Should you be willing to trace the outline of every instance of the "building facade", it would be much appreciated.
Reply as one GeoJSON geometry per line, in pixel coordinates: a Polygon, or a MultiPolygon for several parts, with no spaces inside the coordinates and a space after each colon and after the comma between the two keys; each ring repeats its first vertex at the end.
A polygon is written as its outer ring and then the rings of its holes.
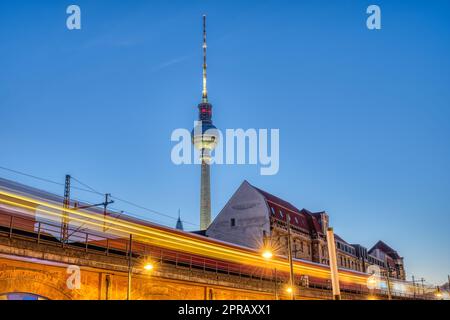
{"type": "MultiPolygon", "coordinates": [[[[326,233],[329,223],[329,216],[325,211],[314,212],[304,209],[300,210],[290,203],[265,191],[259,189],[244,181],[217,216],[206,231],[206,235],[213,238],[257,249],[262,249],[268,246],[278,255],[287,256],[288,227],[290,228],[292,257],[296,259],[302,259],[322,264],[329,264],[328,249],[326,237],[326,233]]],[[[380,269],[382,275],[386,275],[389,269],[390,277],[405,280],[405,273],[402,259],[395,251],[380,240],[374,247],[369,250],[358,244],[350,244],[336,234],[335,238],[337,254],[338,267],[342,269],[348,269],[365,273],[369,265],[377,265],[380,269]]]]}

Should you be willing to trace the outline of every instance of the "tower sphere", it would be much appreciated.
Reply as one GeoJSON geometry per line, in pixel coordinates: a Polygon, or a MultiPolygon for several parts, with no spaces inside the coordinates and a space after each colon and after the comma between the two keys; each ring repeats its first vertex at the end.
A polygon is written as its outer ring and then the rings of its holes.
{"type": "Polygon", "coordinates": [[[220,137],[218,130],[211,122],[205,122],[201,121],[194,127],[191,133],[192,138],[192,142],[195,148],[199,150],[213,150],[217,145],[219,141],[220,137]]]}

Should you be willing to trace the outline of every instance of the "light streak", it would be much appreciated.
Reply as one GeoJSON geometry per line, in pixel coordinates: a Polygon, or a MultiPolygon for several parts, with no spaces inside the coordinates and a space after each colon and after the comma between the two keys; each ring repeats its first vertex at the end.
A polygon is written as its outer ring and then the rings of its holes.
{"type": "MultiPolygon", "coordinates": [[[[202,237],[181,232],[162,227],[142,225],[124,220],[104,216],[67,208],[25,196],[12,193],[0,190],[0,202],[14,206],[30,210],[34,212],[37,210],[44,212],[54,217],[62,218],[64,212],[68,214],[71,221],[76,221],[91,227],[95,230],[101,230],[105,224],[108,226],[109,233],[122,237],[126,235],[133,234],[133,238],[138,241],[159,247],[175,250],[202,256],[213,259],[218,259],[226,261],[258,267],[265,265],[268,259],[263,258],[259,252],[253,250],[236,247],[209,239],[202,239],[202,237]]],[[[294,263],[294,270],[296,274],[306,275],[326,279],[330,279],[330,272],[326,266],[313,265],[305,262],[296,260],[294,263]]],[[[353,273],[341,270],[340,275],[341,281],[349,283],[366,284],[367,275],[353,273]]],[[[279,258],[272,258],[270,261],[270,268],[276,268],[281,271],[289,272],[289,265],[287,261],[279,258]]]]}

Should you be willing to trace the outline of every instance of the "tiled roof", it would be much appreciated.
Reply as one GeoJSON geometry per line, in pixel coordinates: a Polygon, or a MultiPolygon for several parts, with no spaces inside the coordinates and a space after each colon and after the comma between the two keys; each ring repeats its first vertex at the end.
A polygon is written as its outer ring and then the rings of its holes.
{"type": "Polygon", "coordinates": [[[284,200],[265,191],[253,186],[256,190],[262,194],[266,200],[270,201],[277,204],[278,205],[286,208],[294,212],[299,212],[299,210],[294,206],[290,203],[284,200]]]}
{"type": "Polygon", "coordinates": [[[390,247],[382,241],[378,241],[369,251],[370,254],[373,250],[378,249],[383,252],[389,256],[393,259],[399,259],[401,258],[395,250],[390,247]]]}
{"type": "Polygon", "coordinates": [[[322,230],[320,222],[319,223],[320,219],[318,213],[313,213],[310,211],[306,209],[302,209],[301,211],[306,215],[307,215],[310,229],[314,232],[318,234],[322,234],[322,230]]]}
{"type": "Polygon", "coordinates": [[[351,245],[347,242],[337,234],[335,232],[334,234],[335,240],[337,240],[345,244],[351,245]]]}
{"type": "Polygon", "coordinates": [[[270,214],[276,218],[282,221],[286,221],[288,213],[290,217],[290,224],[308,233],[313,233],[322,234],[320,224],[317,219],[315,215],[311,212],[305,209],[300,210],[296,207],[290,203],[274,195],[267,192],[256,187],[251,186],[256,190],[265,198],[270,209],[270,214]]]}

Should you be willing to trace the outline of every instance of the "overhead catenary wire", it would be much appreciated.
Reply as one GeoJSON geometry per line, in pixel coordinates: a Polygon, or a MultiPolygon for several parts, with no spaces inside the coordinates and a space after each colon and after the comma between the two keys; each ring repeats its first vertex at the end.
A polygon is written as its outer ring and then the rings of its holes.
{"type": "MultiPolygon", "coordinates": [[[[175,222],[178,218],[165,213],[160,212],[135,203],[128,200],[124,199],[111,195],[112,199],[122,202],[153,214],[157,215],[174,220],[175,222]]],[[[57,182],[52,180],[40,177],[26,173],[20,171],[7,168],[0,166],[0,170],[1,169],[25,176],[49,183],[55,184],[60,186],[64,186],[64,183],[57,182]]],[[[71,188],[98,195],[104,195],[104,194],[91,187],[87,184],[72,176],[70,177],[80,184],[89,189],[85,189],[74,186],[71,186],[71,188]]],[[[115,208],[112,210],[118,211],[119,215],[114,218],[118,218],[120,215],[125,214],[136,218],[152,220],[159,224],[163,222],[130,212],[115,208]]],[[[200,227],[200,225],[196,223],[187,220],[181,219],[183,223],[196,227],[200,227]]],[[[77,199],[78,202],[89,203],[91,202],[84,201],[77,199]]],[[[222,234],[221,232],[215,232],[222,234]]]]}
{"type": "Polygon", "coordinates": [[[64,186],[64,184],[59,182],[54,181],[47,179],[39,177],[29,174],[15,170],[0,166],[0,169],[14,173],[32,178],[46,182],[59,185],[64,186]]]}
{"type": "MultiPolygon", "coordinates": [[[[125,199],[114,196],[111,195],[111,198],[116,200],[146,211],[150,213],[174,220],[175,222],[179,218],[169,214],[163,213],[153,209],[148,208],[125,199]]],[[[49,183],[60,186],[64,186],[64,183],[59,182],[20,171],[0,166],[0,169],[20,175],[35,179],[41,181],[49,183]]],[[[82,191],[98,195],[103,195],[105,194],[98,191],[87,184],[72,176],[71,177],[72,179],[87,189],[82,188],[75,186],[71,186],[71,188],[82,191]]],[[[149,219],[148,217],[144,217],[136,214],[131,213],[127,211],[123,211],[125,213],[131,216],[134,216],[138,218],[149,219]]],[[[181,220],[185,223],[194,226],[198,227],[200,225],[189,221],[181,220]]],[[[81,202],[86,202],[82,201],[78,200],[81,202]]],[[[121,211],[123,210],[117,210],[117,211],[121,211]]]]}
{"type": "MultiPolygon", "coordinates": [[[[111,195],[111,199],[113,199],[127,204],[148,212],[174,220],[178,220],[178,217],[171,216],[171,215],[160,212],[135,203],[128,200],[123,199],[113,195],[111,195]]],[[[76,181],[85,187],[100,195],[104,195],[101,193],[87,184],[72,176],[72,179],[76,181]]],[[[138,218],[146,218],[141,215],[134,214],[126,210],[126,214],[134,216],[138,218]]],[[[199,227],[199,225],[188,221],[182,220],[184,223],[199,227]]],[[[112,208],[113,210],[118,211],[123,211],[120,209],[116,209],[112,208]]]]}
{"type": "Polygon", "coordinates": [[[72,179],[80,184],[85,187],[91,190],[91,192],[95,193],[99,195],[103,195],[105,194],[98,191],[86,184],[82,182],[78,179],[72,176],[71,177],[72,179]]]}
{"type": "MultiPolygon", "coordinates": [[[[121,202],[123,202],[130,205],[135,207],[149,212],[155,214],[168,218],[175,220],[175,221],[178,220],[178,217],[176,217],[166,214],[160,212],[152,209],[150,209],[140,205],[127,200],[122,199],[112,195],[111,198],[121,202]]],[[[182,220],[184,222],[191,225],[198,226],[200,225],[188,221],[182,220]]]]}
{"type": "MultiPolygon", "coordinates": [[[[12,169],[0,166],[0,169],[6,171],[12,172],[13,173],[31,178],[45,182],[61,186],[64,186],[64,183],[59,182],[55,181],[45,178],[40,177],[26,173],[12,169]]],[[[91,193],[97,193],[90,190],[74,186],[71,186],[71,188],[81,191],[91,193]]]]}
{"type": "MultiPolygon", "coordinates": [[[[113,195],[111,195],[111,199],[113,199],[122,202],[140,209],[143,210],[150,212],[150,213],[165,217],[176,221],[178,218],[146,207],[135,203],[128,200],[123,199],[113,195]]],[[[90,189],[93,193],[95,193],[99,195],[103,195],[104,194],[91,187],[87,184],[72,176],[71,176],[73,180],[74,180],[79,183],[85,187],[90,189]]],[[[113,210],[121,212],[119,216],[123,213],[137,218],[141,218],[146,219],[147,217],[119,209],[112,208],[113,210]]],[[[189,221],[182,220],[184,223],[198,227],[199,225],[189,221]]],[[[162,223],[159,220],[158,223],[162,223]]]]}

